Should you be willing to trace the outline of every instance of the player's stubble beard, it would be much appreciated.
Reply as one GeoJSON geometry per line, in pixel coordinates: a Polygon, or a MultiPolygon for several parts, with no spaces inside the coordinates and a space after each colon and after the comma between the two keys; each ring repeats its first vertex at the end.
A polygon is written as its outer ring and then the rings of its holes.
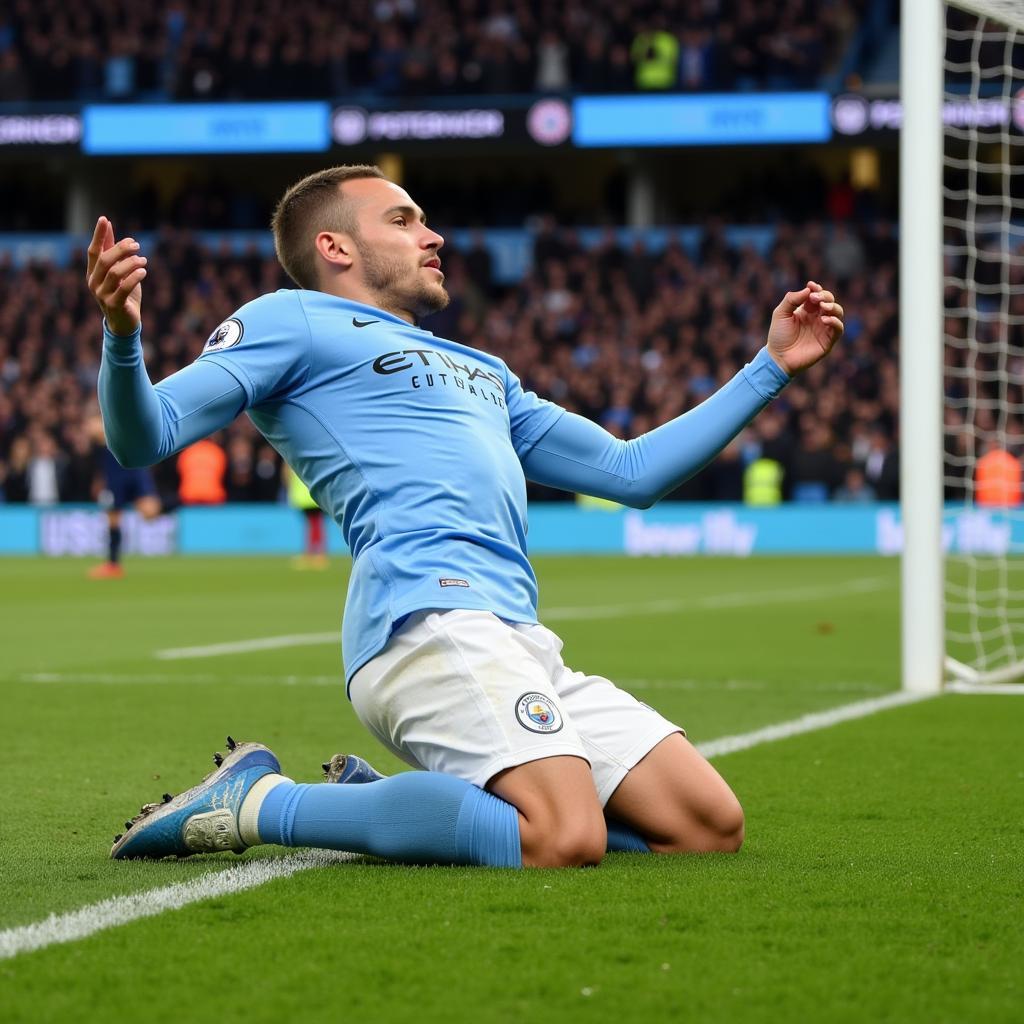
{"type": "Polygon", "coordinates": [[[432,284],[423,280],[421,275],[422,265],[418,265],[413,276],[409,274],[407,262],[398,257],[384,255],[358,240],[354,240],[362,262],[365,282],[378,296],[377,304],[380,308],[398,315],[403,311],[411,312],[417,319],[442,310],[450,303],[450,297],[442,283],[432,284]]]}

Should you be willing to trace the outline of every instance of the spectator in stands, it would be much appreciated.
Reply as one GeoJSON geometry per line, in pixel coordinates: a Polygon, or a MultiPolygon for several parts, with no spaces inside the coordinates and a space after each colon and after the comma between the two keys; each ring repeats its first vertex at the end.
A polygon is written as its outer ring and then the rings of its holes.
{"type": "Polygon", "coordinates": [[[867,504],[877,500],[877,496],[874,490],[867,482],[864,475],[863,469],[857,466],[849,466],[846,471],[843,483],[835,492],[833,496],[833,501],[845,504],[867,504]]]}
{"type": "Polygon", "coordinates": [[[1020,505],[1022,500],[1021,489],[1022,466],[1019,460],[995,442],[989,442],[975,466],[975,482],[974,499],[976,504],[983,507],[1015,507],[1020,505]]]}
{"type": "Polygon", "coordinates": [[[714,54],[712,34],[705,28],[691,28],[683,30],[680,51],[679,84],[686,91],[703,91],[709,89],[713,81],[714,54]]]}
{"type": "Polygon", "coordinates": [[[256,479],[252,443],[242,436],[236,435],[230,440],[227,450],[227,466],[224,481],[227,501],[238,501],[247,502],[255,500],[256,479]]]}
{"type": "Polygon", "coordinates": [[[278,500],[280,492],[279,477],[280,458],[270,445],[262,444],[257,447],[254,472],[253,500],[260,502],[274,502],[278,500]]]}
{"type": "Polygon", "coordinates": [[[849,230],[845,222],[840,221],[836,223],[824,247],[823,261],[838,278],[845,282],[864,272],[866,264],[865,249],[858,236],[849,230]]]}
{"type": "Polygon", "coordinates": [[[29,466],[31,447],[27,437],[21,436],[13,441],[6,464],[3,468],[3,496],[6,503],[23,504],[29,502],[29,466]]]}
{"type": "Polygon", "coordinates": [[[873,488],[880,500],[887,501],[897,500],[899,496],[899,468],[892,438],[886,429],[876,426],[872,431],[870,437],[870,450],[864,465],[865,478],[873,488]]]}
{"type": "Polygon", "coordinates": [[[791,464],[792,482],[792,498],[797,501],[820,502],[828,500],[841,479],[842,468],[835,454],[833,439],[830,427],[815,416],[811,415],[806,418],[802,427],[800,440],[791,464]]]}
{"type": "Polygon", "coordinates": [[[706,500],[722,502],[738,502],[744,499],[744,478],[745,470],[742,459],[743,451],[743,438],[741,434],[727,446],[706,470],[707,480],[706,500]]]}
{"type": "Polygon", "coordinates": [[[44,430],[38,430],[31,439],[31,454],[28,465],[28,500],[32,505],[51,505],[60,502],[60,483],[64,459],[52,435],[44,430]]]}
{"type": "Polygon", "coordinates": [[[98,451],[85,426],[79,422],[71,426],[67,432],[70,450],[65,464],[60,498],[62,502],[83,503],[91,503],[96,499],[98,488],[98,451]]]}
{"type": "Polygon", "coordinates": [[[659,15],[651,26],[638,33],[631,46],[631,54],[635,69],[635,84],[637,89],[645,91],[666,90],[674,88],[678,82],[679,60],[679,42],[675,35],[668,30],[665,15],[659,15]]]}
{"type": "Polygon", "coordinates": [[[180,481],[179,490],[180,501],[184,505],[215,505],[224,503],[227,499],[227,492],[224,485],[224,478],[227,465],[227,457],[222,447],[211,439],[204,439],[186,448],[179,454],[177,462],[180,481]]]}
{"type": "Polygon", "coordinates": [[[751,462],[744,471],[743,478],[742,499],[746,505],[753,507],[773,507],[781,503],[783,497],[784,467],[776,460],[762,455],[751,462]]]}

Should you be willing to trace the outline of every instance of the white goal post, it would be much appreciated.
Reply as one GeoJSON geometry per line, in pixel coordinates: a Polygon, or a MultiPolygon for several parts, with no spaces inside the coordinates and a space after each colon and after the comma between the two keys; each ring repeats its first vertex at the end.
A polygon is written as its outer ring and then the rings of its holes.
{"type": "MultiPolygon", "coordinates": [[[[904,116],[900,144],[900,467],[904,548],[901,567],[902,643],[902,685],[912,692],[938,692],[948,678],[971,684],[998,684],[1024,677],[1024,589],[1013,589],[1013,550],[969,552],[948,579],[944,539],[943,502],[947,486],[960,486],[969,518],[974,500],[974,465],[984,443],[997,435],[1007,449],[1024,441],[1024,428],[1018,427],[1024,401],[1016,402],[1016,373],[1024,373],[1024,351],[1020,352],[1020,372],[991,339],[998,336],[1012,355],[1010,295],[1024,293],[1011,268],[1024,265],[1024,228],[1011,228],[1015,212],[1024,226],[1024,203],[1012,195],[1014,174],[1024,175],[1024,138],[1014,137],[1010,112],[1024,97],[1024,69],[1013,68],[1014,43],[1024,43],[1024,0],[955,0],[955,7],[984,19],[973,33],[958,33],[961,54],[966,40],[969,56],[960,64],[947,64],[946,4],[941,0],[901,0],[901,96],[904,116]],[[972,90],[962,98],[975,105],[996,90],[1006,116],[996,129],[971,116],[950,133],[960,155],[947,159],[944,120],[947,67],[972,90]],[[1004,191],[1002,201],[979,191],[978,167],[986,173],[993,168],[1004,191]],[[977,276],[981,241],[1003,255],[990,257],[999,267],[977,276]],[[991,56],[992,28],[1003,45],[992,71],[978,66],[982,55],[991,56]],[[962,397],[946,408],[944,378],[948,375],[962,397]],[[963,307],[946,310],[946,288],[967,298],[963,307]],[[944,185],[944,171],[960,172],[965,184],[944,185]],[[952,430],[962,447],[950,456],[945,430],[952,430]],[[981,155],[1001,144],[999,163],[981,155]],[[947,317],[955,325],[947,335],[947,317]]],[[[947,544],[955,532],[947,526],[947,544]]]]}

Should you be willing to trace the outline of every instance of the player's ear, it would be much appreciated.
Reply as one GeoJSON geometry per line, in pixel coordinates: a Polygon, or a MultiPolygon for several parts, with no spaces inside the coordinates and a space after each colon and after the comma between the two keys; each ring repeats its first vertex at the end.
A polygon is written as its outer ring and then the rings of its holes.
{"type": "Polygon", "coordinates": [[[342,233],[322,231],[316,236],[315,243],[317,250],[322,257],[330,263],[340,269],[344,269],[352,266],[352,257],[353,247],[350,237],[342,233]]]}

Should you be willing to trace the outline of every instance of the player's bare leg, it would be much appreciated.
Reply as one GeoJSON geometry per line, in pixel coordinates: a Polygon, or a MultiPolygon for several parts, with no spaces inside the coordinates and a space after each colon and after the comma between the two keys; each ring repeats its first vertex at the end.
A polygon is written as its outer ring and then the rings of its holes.
{"type": "Polygon", "coordinates": [[[680,734],[676,733],[662,740],[629,772],[608,801],[606,812],[638,832],[653,852],[664,853],[691,852],[736,852],[744,841],[744,820],[741,805],[728,785],[706,759],[680,734]]]}
{"type": "Polygon", "coordinates": [[[589,765],[582,757],[554,756],[506,769],[491,779],[486,788],[518,809],[523,867],[562,867],[599,864],[605,852],[607,839],[605,822],[589,765]]]}

